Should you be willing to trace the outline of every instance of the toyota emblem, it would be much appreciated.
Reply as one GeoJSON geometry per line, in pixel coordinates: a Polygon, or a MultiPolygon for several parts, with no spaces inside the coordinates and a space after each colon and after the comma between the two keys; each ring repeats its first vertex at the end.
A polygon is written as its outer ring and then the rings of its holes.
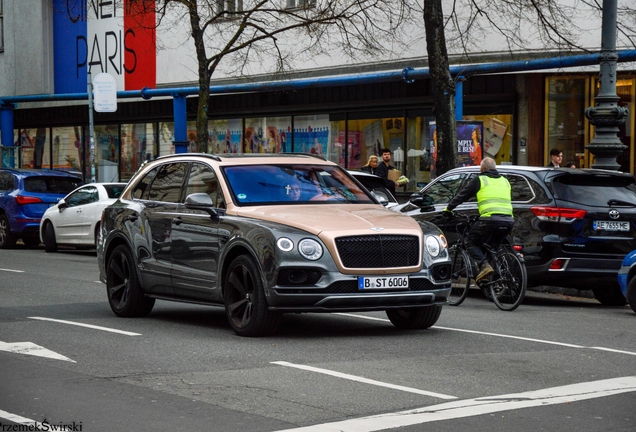
{"type": "Polygon", "coordinates": [[[618,219],[620,216],[620,212],[618,211],[619,210],[613,209],[609,211],[609,217],[612,219],[618,219]]]}

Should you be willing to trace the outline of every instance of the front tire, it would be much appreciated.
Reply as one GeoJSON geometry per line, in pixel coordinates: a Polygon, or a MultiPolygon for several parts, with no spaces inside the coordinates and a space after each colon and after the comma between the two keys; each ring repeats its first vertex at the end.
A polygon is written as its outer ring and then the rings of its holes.
{"type": "Polygon", "coordinates": [[[227,275],[224,279],[224,296],[226,315],[229,323],[236,335],[251,337],[267,335],[275,332],[279,327],[282,316],[279,312],[269,311],[264,292],[264,288],[258,267],[251,256],[241,255],[234,259],[228,269],[227,275]]]}
{"type": "Polygon", "coordinates": [[[54,228],[51,222],[47,222],[45,226],[44,235],[45,252],[50,253],[57,252],[58,246],[56,241],[54,228]]]}
{"type": "Polygon", "coordinates": [[[627,304],[627,301],[623,295],[617,282],[612,284],[594,287],[592,290],[596,299],[602,304],[606,306],[623,306],[627,304]]]}
{"type": "Polygon", "coordinates": [[[449,252],[452,265],[451,274],[451,291],[449,295],[448,301],[450,305],[457,306],[463,302],[467,296],[471,285],[471,279],[472,275],[471,268],[471,262],[467,252],[454,246],[450,248],[449,252]]]}
{"type": "Polygon", "coordinates": [[[387,309],[386,312],[387,316],[393,325],[398,328],[411,330],[416,329],[426,329],[434,325],[440,317],[443,306],[435,305],[434,306],[394,309],[387,309]]]}
{"type": "Polygon", "coordinates": [[[151,311],[155,303],[155,299],[144,296],[136,272],[133,257],[127,246],[123,245],[119,245],[115,249],[108,260],[106,280],[108,300],[111,308],[116,315],[122,317],[140,317],[147,316],[151,311]]]}
{"type": "Polygon", "coordinates": [[[14,247],[18,239],[15,235],[11,233],[10,226],[8,218],[5,214],[0,214],[0,249],[9,249],[14,247]]]}

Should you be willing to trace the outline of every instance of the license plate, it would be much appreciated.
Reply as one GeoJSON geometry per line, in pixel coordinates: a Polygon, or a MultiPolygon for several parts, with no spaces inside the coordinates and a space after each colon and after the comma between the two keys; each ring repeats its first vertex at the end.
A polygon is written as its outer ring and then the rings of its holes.
{"type": "Polygon", "coordinates": [[[630,221],[602,221],[594,220],[593,223],[593,230],[616,231],[630,231],[630,221]]]}
{"type": "Polygon", "coordinates": [[[408,289],[409,285],[409,280],[408,276],[381,276],[377,277],[359,277],[358,280],[359,290],[385,289],[408,289]]]}

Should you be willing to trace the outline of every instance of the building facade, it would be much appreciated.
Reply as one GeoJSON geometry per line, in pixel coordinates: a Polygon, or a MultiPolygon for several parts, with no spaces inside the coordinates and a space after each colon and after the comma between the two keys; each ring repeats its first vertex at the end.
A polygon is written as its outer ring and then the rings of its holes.
{"type": "MultiPolygon", "coordinates": [[[[401,192],[415,191],[435,176],[436,139],[429,78],[406,80],[329,84],[329,77],[427,67],[424,56],[405,59],[303,70],[287,75],[291,82],[312,76],[316,85],[257,91],[216,93],[210,99],[208,149],[209,153],[300,152],[319,154],[349,169],[358,169],[383,148],[391,148],[393,164],[410,180],[401,192]]],[[[90,178],[89,108],[86,101],[60,97],[86,92],[86,74],[77,73],[80,66],[95,73],[106,71],[117,75],[118,91],[150,88],[180,88],[195,81],[174,82],[174,71],[161,75],[164,63],[179,56],[178,51],[158,54],[145,52],[146,43],[125,45],[127,24],[109,24],[70,30],[58,1],[33,1],[0,0],[0,17],[3,44],[0,53],[0,98],[3,112],[2,137],[11,123],[11,143],[2,140],[2,166],[75,170],[90,178]],[[49,101],[43,99],[8,104],[9,96],[52,95],[49,101]],[[135,51],[135,60],[145,59],[144,67],[126,68],[128,52],[135,51]],[[20,27],[17,16],[28,16],[31,26],[20,27]],[[120,44],[117,50],[105,47],[113,33],[112,44],[120,44]],[[77,46],[85,38],[84,58],[77,46]],[[100,62],[94,61],[96,49],[100,62]]],[[[458,126],[458,152],[461,165],[478,163],[484,155],[492,156],[499,164],[547,165],[551,147],[563,150],[563,162],[571,161],[580,167],[589,167],[593,161],[586,147],[593,136],[593,128],[585,117],[584,109],[593,104],[598,85],[598,66],[470,75],[462,82],[463,114],[458,126]]],[[[94,112],[94,154],[97,181],[127,181],[145,160],[175,152],[175,120],[173,100],[169,97],[119,99],[116,112],[94,112]]],[[[634,144],[636,69],[632,63],[619,63],[617,85],[620,106],[629,108],[630,115],[618,134],[627,149],[618,159],[623,171],[635,173],[634,144]]],[[[186,98],[188,150],[195,151],[197,96],[186,98]]],[[[122,14],[114,9],[92,9],[90,5],[82,13],[105,22],[122,14]]],[[[519,58],[550,58],[555,55],[536,50],[519,54],[519,58]]],[[[240,80],[222,75],[217,82],[231,87],[240,80]]],[[[480,58],[495,64],[502,58],[484,53],[480,58]]],[[[460,56],[450,56],[451,64],[461,64],[460,56]]],[[[254,76],[251,81],[268,81],[262,76],[254,76]]]]}

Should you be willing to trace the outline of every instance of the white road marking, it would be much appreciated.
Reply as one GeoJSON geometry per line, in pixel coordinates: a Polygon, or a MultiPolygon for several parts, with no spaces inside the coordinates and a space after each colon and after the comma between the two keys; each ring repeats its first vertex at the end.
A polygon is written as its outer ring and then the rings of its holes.
{"type": "Polygon", "coordinates": [[[436,397],[442,399],[457,399],[457,397],[408,387],[382,382],[361,377],[342,373],[325,369],[318,368],[310,366],[294,364],[282,361],[275,361],[270,363],[319,373],[368,384],[394,389],[428,396],[436,397]]]}
{"type": "Polygon", "coordinates": [[[432,422],[462,418],[504,411],[574,402],[636,391],[636,376],[631,376],[569,385],[521,393],[455,401],[412,410],[377,415],[317,425],[284,430],[279,432],[322,432],[326,431],[351,432],[369,432],[409,426],[432,422]]]}
{"type": "Polygon", "coordinates": [[[76,362],[62,355],[30,342],[23,342],[7,343],[0,341],[0,351],[3,351],[21,354],[30,355],[54,359],[67,361],[75,363],[76,362]]]}
{"type": "Polygon", "coordinates": [[[131,336],[139,336],[142,334],[115,329],[87,324],[70,321],[41,317],[26,317],[29,319],[48,321],[66,324],[89,328],[104,331],[126,335],[131,336]]]}
{"type": "Polygon", "coordinates": [[[14,272],[19,273],[23,273],[26,271],[20,270],[10,269],[6,269],[0,268],[0,271],[14,272]]]}
{"type": "Polygon", "coordinates": [[[623,354],[634,355],[636,356],[636,352],[632,352],[620,350],[613,349],[601,347],[588,347],[591,349],[603,350],[604,351],[619,353],[623,354]]]}
{"type": "MultiPolygon", "coordinates": [[[[555,345],[580,349],[593,349],[629,355],[636,355],[636,352],[632,352],[602,347],[590,347],[553,341],[530,338],[494,333],[464,329],[460,329],[437,326],[430,327],[431,328],[476,334],[490,336],[515,339],[539,343],[555,345]]],[[[345,316],[377,321],[390,322],[390,320],[380,318],[344,313],[336,313],[334,314],[345,316]]]]}
{"type": "Polygon", "coordinates": [[[1,410],[0,411],[0,418],[19,424],[34,424],[37,422],[34,420],[30,419],[14,414],[1,410]]]}

